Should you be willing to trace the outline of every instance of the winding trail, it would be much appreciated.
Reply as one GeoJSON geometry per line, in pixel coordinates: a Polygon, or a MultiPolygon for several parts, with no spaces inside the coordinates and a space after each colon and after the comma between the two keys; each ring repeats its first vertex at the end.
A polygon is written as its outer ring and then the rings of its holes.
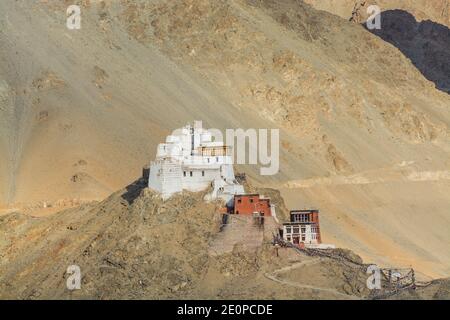
{"type": "Polygon", "coordinates": [[[272,274],[266,273],[263,275],[268,279],[278,283],[304,289],[317,290],[319,291],[331,293],[348,299],[361,300],[361,298],[357,296],[342,293],[335,289],[318,287],[306,284],[304,284],[287,280],[282,280],[277,277],[278,274],[286,272],[306,266],[316,264],[322,262],[322,259],[309,260],[296,263],[290,266],[285,267],[275,270],[272,274]]]}
{"type": "Polygon", "coordinates": [[[439,170],[435,171],[429,170],[417,170],[411,167],[414,162],[405,162],[396,166],[388,168],[383,168],[365,171],[346,176],[318,177],[300,180],[291,180],[280,185],[277,187],[290,189],[301,188],[309,188],[319,186],[350,185],[363,185],[384,183],[404,181],[418,182],[435,181],[446,181],[450,180],[450,170],[439,170]]]}

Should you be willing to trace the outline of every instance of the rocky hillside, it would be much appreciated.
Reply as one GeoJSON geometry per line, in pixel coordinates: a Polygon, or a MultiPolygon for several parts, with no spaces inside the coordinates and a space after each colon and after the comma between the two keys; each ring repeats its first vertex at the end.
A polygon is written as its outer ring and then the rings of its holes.
{"type": "MultiPolygon", "coordinates": [[[[212,256],[208,250],[220,231],[221,218],[217,211],[221,203],[203,203],[203,194],[184,193],[164,203],[155,195],[138,182],[126,189],[116,193],[100,203],[69,210],[44,218],[33,218],[15,212],[0,218],[0,299],[193,299],[364,299],[380,297],[379,293],[370,292],[366,286],[367,268],[357,256],[347,250],[336,250],[332,253],[334,258],[316,256],[297,252],[290,248],[280,248],[277,255],[269,237],[265,238],[259,247],[250,250],[237,243],[231,252],[212,256]],[[80,290],[71,291],[66,288],[67,268],[72,264],[80,267],[82,278],[80,290]]],[[[450,298],[448,281],[440,280],[415,290],[403,290],[397,294],[389,294],[389,298],[427,298],[450,298]]],[[[242,233],[242,243],[246,241],[246,235],[242,233]]]]}
{"type": "MultiPolygon", "coordinates": [[[[264,273],[287,262],[277,258],[268,238],[265,244],[255,251],[242,250],[238,245],[230,254],[210,256],[208,250],[211,242],[219,232],[221,220],[217,210],[221,203],[204,204],[202,200],[203,194],[186,194],[178,196],[165,203],[147,189],[142,191],[142,186],[138,183],[113,195],[101,203],[59,213],[47,218],[35,219],[16,213],[1,217],[0,224],[2,235],[0,241],[2,256],[0,267],[0,298],[90,298],[101,299],[124,298],[244,298],[268,298],[277,292],[277,284],[264,277],[264,273]],[[74,264],[79,265],[83,273],[82,290],[71,292],[66,289],[66,267],[74,264]],[[243,283],[236,287],[237,282],[243,283]]],[[[281,297],[306,297],[309,290],[298,290],[293,287],[283,291],[281,297]]],[[[340,295],[337,289],[335,295],[340,295]]]]}
{"type": "Polygon", "coordinates": [[[262,178],[254,166],[241,168],[260,185],[281,190],[290,208],[320,207],[325,240],[354,250],[366,259],[389,265],[413,265],[426,274],[436,277],[450,275],[448,196],[450,190],[449,155],[450,96],[435,87],[400,50],[358,25],[299,1],[206,0],[146,1],[142,0],[78,1],[82,9],[82,30],[68,30],[65,25],[65,12],[69,2],[52,0],[35,2],[6,0],[0,3],[0,201],[13,209],[44,202],[52,205],[63,202],[100,200],[139,176],[141,169],[154,155],[156,145],[173,129],[195,119],[202,119],[209,128],[281,128],[280,174],[262,178]]]}
{"type": "MultiPolygon", "coordinates": [[[[397,10],[402,10],[410,13],[419,21],[430,20],[443,25],[450,27],[450,3],[446,0],[305,0],[305,2],[310,4],[320,10],[324,10],[338,15],[345,19],[350,19],[354,10],[364,5],[366,8],[371,5],[378,5],[382,11],[397,10]]],[[[362,15],[364,16],[365,13],[363,9],[362,15]]]]}
{"type": "Polygon", "coordinates": [[[400,49],[405,56],[409,58],[428,80],[433,81],[438,89],[450,94],[450,56],[449,52],[450,40],[450,2],[446,0],[424,1],[393,1],[379,0],[337,1],[321,1],[307,0],[316,7],[334,13],[358,23],[363,23],[368,19],[369,15],[367,11],[370,5],[378,5],[381,10],[381,30],[373,30],[373,33],[400,49]]]}

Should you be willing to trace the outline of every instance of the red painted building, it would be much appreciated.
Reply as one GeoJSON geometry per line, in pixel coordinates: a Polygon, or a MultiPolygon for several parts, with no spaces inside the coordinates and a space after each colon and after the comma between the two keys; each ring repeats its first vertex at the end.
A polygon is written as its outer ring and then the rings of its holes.
{"type": "Polygon", "coordinates": [[[319,225],[319,210],[291,210],[290,213],[290,218],[291,222],[310,223],[319,225]]]}
{"type": "Polygon", "coordinates": [[[233,213],[243,215],[252,215],[255,213],[259,213],[263,216],[271,216],[271,204],[269,198],[262,197],[258,194],[247,194],[243,195],[234,195],[234,206],[233,213]]]}

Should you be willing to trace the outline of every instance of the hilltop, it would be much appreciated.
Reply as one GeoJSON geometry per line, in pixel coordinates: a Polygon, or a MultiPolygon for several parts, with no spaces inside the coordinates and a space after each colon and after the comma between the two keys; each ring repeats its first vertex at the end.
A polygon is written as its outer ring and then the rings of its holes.
{"type": "MultiPolygon", "coordinates": [[[[334,258],[316,256],[298,252],[289,248],[280,248],[278,257],[270,239],[267,235],[257,248],[249,249],[245,247],[246,235],[242,233],[242,244],[236,244],[232,251],[218,255],[211,255],[209,249],[213,241],[219,235],[221,219],[217,209],[223,204],[219,202],[205,203],[202,199],[206,193],[183,193],[163,202],[159,196],[147,189],[139,181],[125,189],[117,192],[102,202],[64,211],[48,217],[34,219],[16,212],[0,218],[0,253],[0,298],[39,299],[268,299],[364,299],[377,297],[366,288],[367,267],[358,256],[347,250],[337,249],[332,251],[334,258]],[[80,267],[82,276],[81,289],[74,291],[66,290],[67,266],[76,264],[80,267]]],[[[399,293],[404,298],[449,298],[448,280],[439,280],[416,290],[405,290],[399,293]]]]}

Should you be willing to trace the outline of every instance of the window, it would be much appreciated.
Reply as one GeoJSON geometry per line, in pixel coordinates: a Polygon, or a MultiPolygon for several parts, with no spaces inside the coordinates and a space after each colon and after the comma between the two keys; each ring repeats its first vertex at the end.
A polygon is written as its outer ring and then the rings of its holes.
{"type": "Polygon", "coordinates": [[[301,233],[304,234],[306,233],[306,228],[305,227],[301,227],[301,233]]]}
{"type": "Polygon", "coordinates": [[[286,238],[288,239],[286,240],[290,242],[291,240],[291,236],[287,236],[286,238]]]}
{"type": "Polygon", "coordinates": [[[219,157],[216,157],[216,162],[219,162],[219,157]]]}
{"type": "Polygon", "coordinates": [[[242,203],[242,199],[238,199],[238,203],[242,203]]]}
{"type": "Polygon", "coordinates": [[[186,177],[186,171],[183,172],[184,177],[186,177]]]}
{"type": "Polygon", "coordinates": [[[252,198],[250,198],[250,203],[253,203],[254,201],[254,199],[252,198]]]}
{"type": "Polygon", "coordinates": [[[303,223],[310,222],[310,215],[308,214],[295,214],[294,217],[294,221],[297,222],[301,222],[303,223]]]}
{"type": "Polygon", "coordinates": [[[193,173],[194,172],[190,171],[190,177],[193,177],[193,173]]]}
{"type": "Polygon", "coordinates": [[[202,171],[202,177],[206,176],[205,175],[205,171],[202,171]]]}
{"type": "Polygon", "coordinates": [[[293,233],[298,234],[299,232],[299,227],[293,227],[293,233]]]}
{"type": "Polygon", "coordinates": [[[289,226],[287,227],[286,228],[286,234],[290,234],[291,232],[291,227],[289,226]]]}
{"type": "Polygon", "coordinates": [[[302,235],[301,238],[303,242],[306,240],[305,237],[305,235],[302,235]]]}

